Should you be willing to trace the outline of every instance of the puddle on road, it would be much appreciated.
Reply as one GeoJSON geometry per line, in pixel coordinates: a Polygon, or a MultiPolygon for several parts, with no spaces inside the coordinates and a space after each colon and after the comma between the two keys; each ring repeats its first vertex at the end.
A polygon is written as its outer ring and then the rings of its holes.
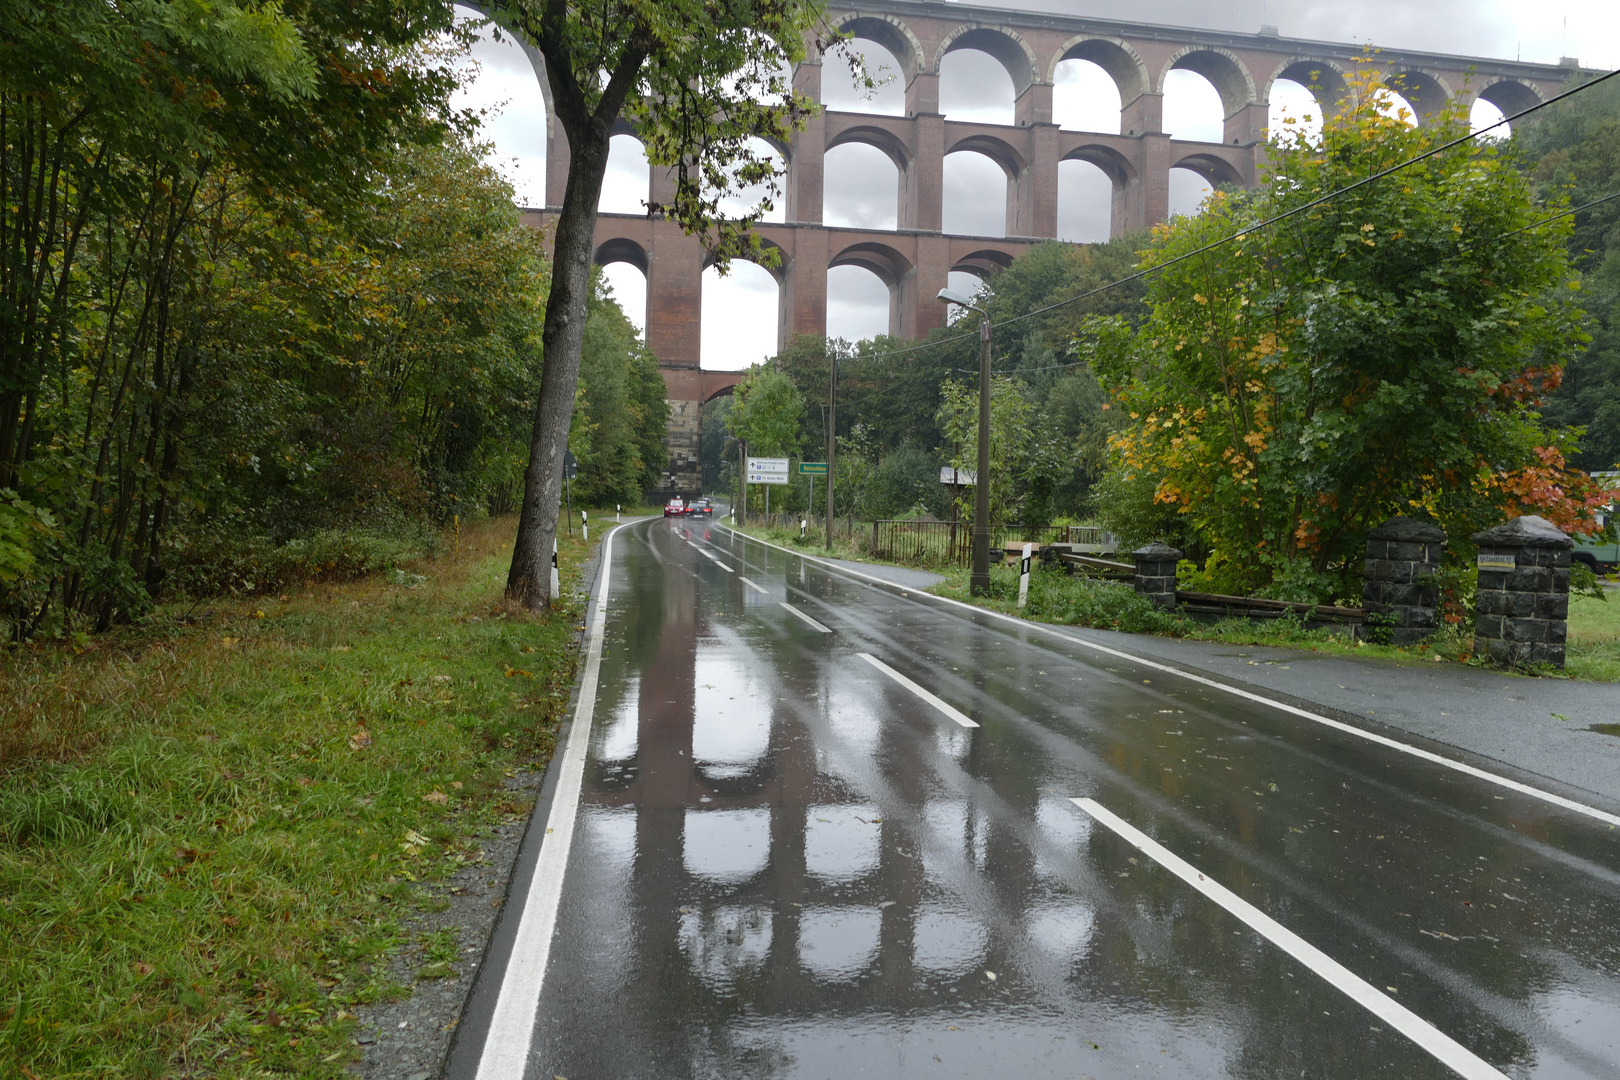
{"type": "Polygon", "coordinates": [[[1586,730],[1603,734],[1620,737],[1620,723],[1608,723],[1606,724],[1594,724],[1589,726],[1586,730]]]}

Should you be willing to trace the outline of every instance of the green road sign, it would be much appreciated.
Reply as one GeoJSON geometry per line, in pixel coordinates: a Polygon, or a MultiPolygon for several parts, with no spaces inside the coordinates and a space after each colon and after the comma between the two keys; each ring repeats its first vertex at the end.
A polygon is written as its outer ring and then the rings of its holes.
{"type": "Polygon", "coordinates": [[[826,475],[829,471],[827,462],[801,462],[798,467],[801,474],[805,474],[826,475]]]}

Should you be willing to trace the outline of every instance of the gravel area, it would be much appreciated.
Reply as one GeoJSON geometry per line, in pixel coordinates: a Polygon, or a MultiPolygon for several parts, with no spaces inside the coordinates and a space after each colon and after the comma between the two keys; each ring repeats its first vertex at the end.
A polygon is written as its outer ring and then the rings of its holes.
{"type": "MultiPolygon", "coordinates": [[[[449,879],[423,886],[418,896],[418,913],[406,920],[403,930],[407,945],[391,957],[388,976],[412,991],[404,999],[378,1002],[355,1009],[358,1020],[355,1038],[363,1056],[350,1070],[366,1080],[435,1080],[441,1075],[449,1044],[507,891],[507,884],[527,824],[528,812],[505,813],[501,822],[478,833],[481,852],[449,879]],[[456,933],[459,962],[450,965],[451,975],[418,978],[427,964],[422,936],[448,930],[456,933]]],[[[524,769],[505,780],[513,803],[531,809],[544,775],[542,771],[524,769]]]]}

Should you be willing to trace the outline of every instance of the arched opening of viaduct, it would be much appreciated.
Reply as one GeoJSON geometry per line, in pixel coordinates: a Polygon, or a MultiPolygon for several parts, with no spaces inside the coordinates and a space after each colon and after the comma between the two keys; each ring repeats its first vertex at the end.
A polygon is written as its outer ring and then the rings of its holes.
{"type": "MultiPolygon", "coordinates": [[[[1212,186],[1253,184],[1263,163],[1272,97],[1313,101],[1319,117],[1345,101],[1360,46],[1243,34],[952,4],[946,8],[913,0],[874,0],[834,19],[889,81],[867,98],[850,91],[842,62],[811,55],[793,73],[795,87],[829,106],[778,149],[784,166],[780,219],[756,230],[778,254],[777,345],[798,334],[827,334],[828,272],[858,266],[888,289],[888,333],[921,336],[942,323],[946,310],[932,298],[955,270],[986,278],[1037,242],[1066,235],[1098,240],[1165,221],[1172,211],[1172,172],[1212,186]],[[1010,112],[946,115],[940,81],[965,51],[1005,71],[1012,95],[1010,112]],[[947,212],[946,158],[956,155],[989,161],[1006,179],[1000,229],[993,210],[966,219],[947,212]],[[1079,122],[1055,114],[1055,88],[1084,85],[1106,79],[1109,116],[1091,112],[1079,122]],[[1195,125],[1176,119],[1179,86],[1196,86],[1207,108],[1195,125]],[[861,201],[844,200],[839,187],[852,176],[869,182],[861,201]],[[1099,205],[1059,207],[1077,191],[1099,205]],[[1176,128],[1167,131],[1167,91],[1176,128]],[[951,231],[960,219],[973,231],[951,231]]],[[[646,279],[646,339],[660,360],[672,406],[669,471],[661,494],[698,492],[701,403],[734,385],[740,374],[702,366],[702,280],[708,261],[701,242],[670,222],[636,213],[603,212],[597,226],[597,261],[634,265],[646,279]]],[[[1376,58],[1421,125],[1448,105],[1486,102],[1508,115],[1557,93],[1575,72],[1566,67],[1385,49],[1376,58]]],[[[570,151],[548,108],[545,202],[528,216],[539,226],[561,208],[570,151]]],[[[668,200],[673,179],[653,169],[647,184],[651,200],[668,200]]]]}

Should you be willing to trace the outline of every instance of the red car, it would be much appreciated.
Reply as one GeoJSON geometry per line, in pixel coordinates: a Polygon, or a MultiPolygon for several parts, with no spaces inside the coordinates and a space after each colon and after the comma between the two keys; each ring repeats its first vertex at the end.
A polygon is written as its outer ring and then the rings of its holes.
{"type": "Polygon", "coordinates": [[[679,497],[670,499],[665,505],[664,510],[664,517],[679,516],[685,516],[687,513],[687,506],[684,500],[679,497]]]}

